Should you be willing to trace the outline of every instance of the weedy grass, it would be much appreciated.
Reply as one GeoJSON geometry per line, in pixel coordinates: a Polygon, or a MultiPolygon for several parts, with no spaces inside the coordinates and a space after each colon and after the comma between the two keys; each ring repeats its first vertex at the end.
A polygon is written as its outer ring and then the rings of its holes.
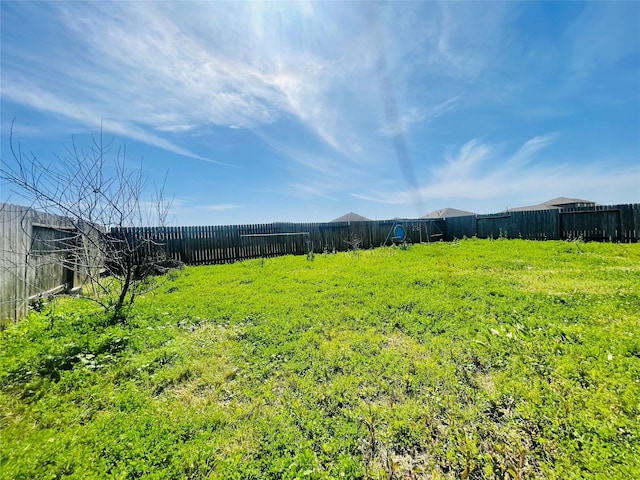
{"type": "Polygon", "coordinates": [[[214,479],[445,478],[640,478],[640,244],[471,240],[325,255],[255,260],[221,266],[189,267],[137,302],[124,321],[115,323],[81,299],[60,299],[0,333],[0,478],[210,478],[214,479]]]}

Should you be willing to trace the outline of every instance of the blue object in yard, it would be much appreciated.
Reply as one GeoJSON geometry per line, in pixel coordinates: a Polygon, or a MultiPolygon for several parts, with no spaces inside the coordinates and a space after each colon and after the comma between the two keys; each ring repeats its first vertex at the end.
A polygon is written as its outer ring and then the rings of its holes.
{"type": "Polygon", "coordinates": [[[406,241],[405,240],[406,234],[405,230],[403,226],[399,224],[395,226],[394,231],[394,238],[402,242],[406,241]]]}

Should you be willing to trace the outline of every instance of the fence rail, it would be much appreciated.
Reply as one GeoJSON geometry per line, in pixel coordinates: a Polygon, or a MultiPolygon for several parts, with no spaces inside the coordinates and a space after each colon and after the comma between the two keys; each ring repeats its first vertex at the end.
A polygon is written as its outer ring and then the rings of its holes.
{"type": "MultiPolygon", "coordinates": [[[[475,236],[482,238],[520,238],[536,240],[582,239],[592,241],[640,242],[640,203],[584,208],[516,212],[435,219],[419,219],[329,223],[283,223],[217,226],[152,227],[112,229],[110,233],[114,240],[126,240],[129,245],[140,243],[139,260],[160,257],[174,258],[190,265],[220,264],[262,257],[341,251],[357,248],[367,249],[404,240],[411,243],[436,241],[475,236]],[[406,238],[398,239],[396,225],[402,225],[406,238]]],[[[5,318],[18,319],[28,310],[28,298],[70,283],[78,276],[78,272],[69,272],[59,254],[51,246],[70,234],[69,225],[63,218],[40,213],[25,207],[0,204],[0,252],[3,258],[0,273],[0,327],[5,318]]]]}

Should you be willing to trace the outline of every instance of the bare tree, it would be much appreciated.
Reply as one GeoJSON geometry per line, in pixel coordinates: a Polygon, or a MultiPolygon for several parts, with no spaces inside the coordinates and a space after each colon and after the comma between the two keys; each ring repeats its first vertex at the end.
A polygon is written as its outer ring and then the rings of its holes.
{"type": "Polygon", "coordinates": [[[164,226],[171,203],[164,198],[164,183],[146,202],[145,191],[146,183],[142,171],[142,162],[132,168],[126,162],[126,148],[115,148],[113,139],[105,142],[102,131],[92,140],[87,148],[79,148],[74,140],[66,147],[63,155],[54,155],[52,161],[44,161],[32,154],[23,152],[20,144],[15,142],[12,128],[10,142],[10,160],[0,160],[0,178],[14,186],[22,196],[30,199],[35,210],[64,217],[72,227],[72,234],[66,235],[62,243],[59,239],[56,248],[63,251],[66,265],[75,271],[87,297],[122,319],[123,309],[133,303],[138,295],[148,284],[148,276],[153,270],[149,267],[163,255],[162,245],[151,235],[143,239],[125,234],[127,227],[164,226]]]}

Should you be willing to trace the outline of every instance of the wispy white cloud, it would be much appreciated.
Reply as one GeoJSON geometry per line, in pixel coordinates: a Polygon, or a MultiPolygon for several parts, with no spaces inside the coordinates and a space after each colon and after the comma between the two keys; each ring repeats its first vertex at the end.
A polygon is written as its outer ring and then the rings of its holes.
{"type": "Polygon", "coordinates": [[[398,117],[397,122],[393,123],[385,122],[379,130],[380,134],[390,137],[397,135],[403,135],[409,133],[413,125],[431,122],[450,111],[454,110],[462,95],[460,94],[439,103],[431,107],[425,106],[412,106],[403,110],[398,117]]]}
{"type": "Polygon", "coordinates": [[[332,190],[331,186],[321,184],[317,184],[315,181],[314,184],[304,184],[292,183],[288,185],[289,191],[288,193],[294,196],[307,199],[309,198],[318,197],[324,198],[330,200],[336,200],[336,198],[326,193],[328,190],[332,190]]]}
{"type": "Polygon", "coordinates": [[[173,125],[163,125],[156,127],[156,130],[173,133],[180,133],[187,132],[194,129],[196,125],[182,124],[177,124],[173,125]]]}
{"type": "MultiPolygon", "coordinates": [[[[64,3],[48,5],[45,19],[40,23],[54,27],[66,41],[63,48],[31,52],[22,67],[17,58],[22,53],[5,46],[5,56],[16,56],[15,71],[9,71],[3,81],[3,93],[11,101],[69,118],[92,127],[103,117],[114,123],[114,132],[187,156],[204,159],[185,148],[163,138],[162,133],[178,134],[197,130],[198,126],[209,125],[251,129],[286,118],[294,118],[347,161],[361,162],[370,160],[365,144],[370,144],[372,133],[386,129],[401,128],[436,117],[454,106],[455,99],[443,100],[431,110],[408,106],[399,112],[399,125],[380,126],[380,101],[375,78],[377,62],[382,51],[391,49],[394,57],[402,54],[403,43],[395,41],[393,26],[384,22],[384,8],[355,7],[351,5],[242,3],[238,4],[213,4],[125,2],[119,3],[64,3]],[[374,37],[369,31],[374,24],[381,35],[374,37]],[[27,85],[20,74],[30,77],[27,85]]],[[[394,84],[399,91],[405,88],[407,71],[399,70],[394,75],[394,84]]],[[[450,35],[448,24],[443,21],[441,36],[450,35]]],[[[35,8],[30,15],[45,15],[35,8]]]]}
{"type": "Polygon", "coordinates": [[[59,115],[79,122],[85,126],[95,129],[102,129],[106,132],[137,140],[180,155],[212,163],[224,165],[228,164],[209,159],[196,154],[146,130],[138,125],[102,117],[102,118],[87,105],[77,104],[45,91],[25,81],[17,81],[10,75],[3,80],[3,95],[6,99],[22,103],[40,111],[59,115]]]}
{"type": "Polygon", "coordinates": [[[507,164],[510,169],[514,170],[522,168],[535,158],[537,153],[553,143],[554,135],[548,134],[550,135],[537,136],[525,142],[508,160],[507,164]]]}
{"type": "Polygon", "coordinates": [[[29,125],[14,121],[8,121],[5,119],[3,119],[0,129],[4,132],[12,132],[14,135],[23,137],[24,136],[41,136],[45,133],[42,129],[37,127],[33,125],[29,125]]]}
{"type": "Polygon", "coordinates": [[[338,181],[342,179],[352,178],[360,172],[359,168],[339,153],[321,147],[311,148],[299,146],[292,140],[286,141],[273,135],[266,133],[261,130],[256,130],[255,134],[271,148],[279,153],[292,162],[292,167],[302,167],[300,175],[305,177],[311,174],[315,177],[317,183],[318,176],[324,184],[330,179],[334,182],[338,181]]]}
{"type": "Polygon", "coordinates": [[[480,2],[475,3],[463,2],[443,2],[438,4],[439,16],[439,21],[436,26],[438,34],[435,40],[435,47],[427,57],[430,65],[449,76],[465,78],[473,78],[479,76],[490,66],[490,62],[498,51],[504,46],[504,28],[514,13],[512,8],[505,3],[494,3],[487,9],[487,4],[480,2]]]}
{"type": "Polygon", "coordinates": [[[500,158],[500,149],[495,146],[475,139],[462,146],[456,156],[448,156],[443,167],[435,170],[432,180],[426,185],[416,190],[410,190],[389,192],[376,190],[351,193],[357,199],[393,205],[409,205],[417,194],[426,199],[446,199],[466,202],[472,205],[474,201],[485,200],[514,199],[515,203],[524,198],[544,200],[551,197],[563,195],[590,197],[597,194],[610,198],[616,198],[616,191],[631,192],[640,185],[640,165],[614,168],[601,161],[584,162],[580,168],[561,162],[538,162],[538,153],[553,143],[554,135],[545,135],[529,139],[510,155],[500,158]]]}
{"type": "Polygon", "coordinates": [[[447,181],[456,178],[469,178],[474,171],[480,164],[488,159],[492,153],[490,147],[482,143],[478,140],[474,139],[462,146],[457,156],[453,157],[449,154],[445,154],[445,161],[444,166],[436,169],[435,174],[441,179],[447,181]]]}
{"type": "Polygon", "coordinates": [[[218,204],[206,205],[199,207],[205,210],[213,211],[217,212],[221,212],[233,210],[243,208],[243,205],[237,204],[228,204],[224,203],[226,204],[218,204]]]}

